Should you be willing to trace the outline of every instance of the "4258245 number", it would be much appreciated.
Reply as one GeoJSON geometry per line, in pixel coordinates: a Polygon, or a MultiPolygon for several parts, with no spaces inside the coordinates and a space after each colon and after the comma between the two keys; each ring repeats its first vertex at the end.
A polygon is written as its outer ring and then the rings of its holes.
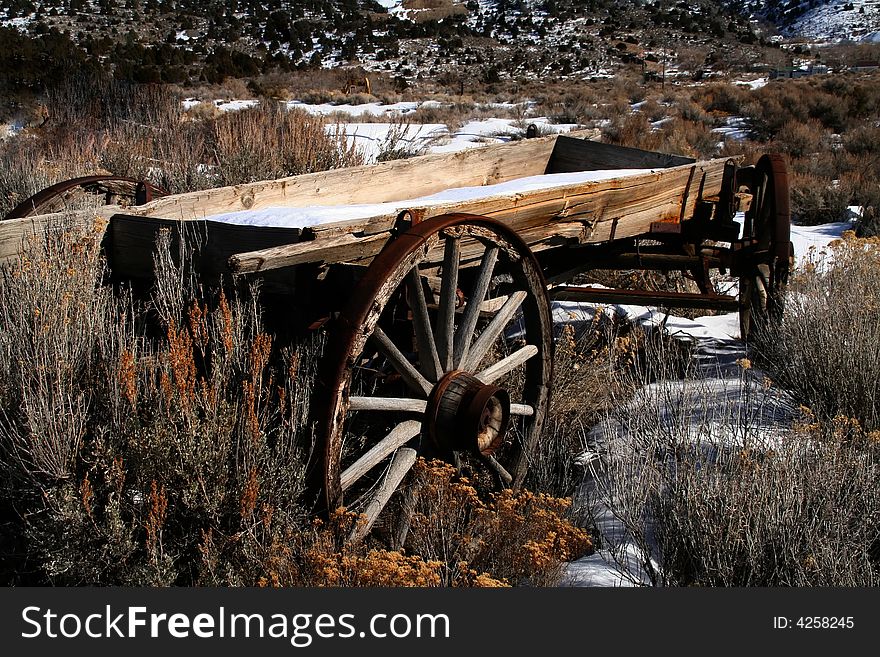
{"type": "Polygon", "coordinates": [[[854,617],[849,616],[845,617],[809,616],[804,617],[799,617],[793,626],[803,629],[852,629],[854,626],[854,617]]]}

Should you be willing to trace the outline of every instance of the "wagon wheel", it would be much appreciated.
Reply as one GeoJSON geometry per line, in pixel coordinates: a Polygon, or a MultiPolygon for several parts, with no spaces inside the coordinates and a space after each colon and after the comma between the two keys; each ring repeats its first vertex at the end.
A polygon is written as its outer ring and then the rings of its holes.
{"type": "Polygon", "coordinates": [[[96,195],[104,195],[104,201],[107,205],[116,203],[120,199],[125,199],[135,205],[140,205],[167,194],[165,190],[147,181],[110,175],[91,175],[62,181],[47,187],[21,202],[6,215],[4,219],[15,219],[61,211],[74,199],[89,193],[96,195]]]}
{"type": "Polygon", "coordinates": [[[753,198],[751,206],[745,215],[743,238],[748,253],[741,271],[739,294],[740,307],[739,314],[742,339],[748,341],[762,325],[779,320],[783,307],[783,293],[792,263],[793,256],[790,238],[790,214],[788,172],[784,158],[778,154],[768,154],[761,157],[754,169],[751,187],[753,198]]]}
{"type": "Polygon", "coordinates": [[[319,411],[319,438],[323,443],[323,490],[328,510],[344,506],[365,515],[348,538],[358,541],[367,535],[419,456],[444,459],[457,465],[480,488],[518,487],[524,482],[530,454],[536,445],[548,403],[552,353],[552,330],[546,286],[540,267],[524,242],[503,224],[475,215],[449,214],[418,223],[387,246],[374,260],[352,294],[327,345],[323,382],[326,398],[319,411]],[[509,327],[520,327],[520,339],[511,339],[509,327]],[[425,282],[434,282],[434,292],[425,282]]]}

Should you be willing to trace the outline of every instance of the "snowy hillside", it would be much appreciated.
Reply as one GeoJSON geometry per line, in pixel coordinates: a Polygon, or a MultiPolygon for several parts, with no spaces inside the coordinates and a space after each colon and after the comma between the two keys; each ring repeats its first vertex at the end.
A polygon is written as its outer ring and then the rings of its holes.
{"type": "Polygon", "coordinates": [[[809,10],[794,22],[787,30],[790,34],[825,40],[848,39],[862,41],[880,41],[880,2],[873,0],[861,0],[845,2],[841,0],[833,0],[823,5],[809,10]]]}
{"type": "Polygon", "coordinates": [[[880,41],[880,0],[815,0],[758,2],[754,0],[733,0],[730,4],[733,8],[751,16],[765,19],[777,26],[784,35],[795,37],[802,37],[824,41],[850,40],[875,42],[880,41]]]}
{"type": "MultiPolygon", "coordinates": [[[[18,42],[26,37],[43,44],[48,34],[65,48],[50,48],[63,62],[80,55],[137,82],[221,82],[229,77],[245,78],[276,71],[357,66],[408,82],[447,75],[492,84],[518,76],[547,78],[606,77],[625,67],[658,62],[663,47],[712,49],[726,44],[759,48],[761,38],[735,9],[707,0],[690,0],[686,2],[577,0],[279,0],[266,7],[255,0],[240,0],[231,4],[216,0],[169,0],[162,2],[131,3],[126,0],[52,0],[40,3],[0,0],[0,38],[6,36],[6,51],[25,50],[18,42]]],[[[35,54],[34,76],[45,68],[35,54]]]]}

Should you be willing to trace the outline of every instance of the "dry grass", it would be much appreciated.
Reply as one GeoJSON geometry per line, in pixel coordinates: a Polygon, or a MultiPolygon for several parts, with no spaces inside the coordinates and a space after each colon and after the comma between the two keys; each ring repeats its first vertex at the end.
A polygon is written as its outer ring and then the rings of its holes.
{"type": "Polygon", "coordinates": [[[16,539],[26,543],[30,567],[7,567],[19,577],[58,584],[108,584],[247,583],[256,580],[262,550],[276,533],[302,522],[302,470],[308,446],[308,381],[313,363],[307,352],[286,349],[271,360],[272,340],[262,331],[257,306],[245,299],[199,293],[185,287],[186,275],[167,272],[162,278],[185,288],[175,295],[188,301],[176,306],[165,304],[157,335],[146,330],[152,310],[126,297],[116,298],[104,281],[92,234],[72,229],[32,248],[19,266],[6,269],[0,290],[4,308],[0,410],[0,453],[11,522],[18,529],[3,540],[4,562],[17,552],[16,539]],[[225,559],[213,570],[195,570],[200,531],[210,533],[225,559]]]}
{"type": "Polygon", "coordinates": [[[715,157],[718,152],[719,137],[711,132],[710,128],[703,123],[677,117],[656,127],[652,127],[649,115],[643,112],[620,115],[602,130],[603,142],[649,150],[683,155],[700,159],[715,157]]]}
{"type": "Polygon", "coordinates": [[[567,519],[569,501],[538,492],[503,492],[491,498],[477,499],[475,489],[446,465],[420,465],[412,483],[422,482],[406,552],[390,551],[370,542],[351,546],[342,540],[357,518],[345,512],[325,523],[313,524],[303,470],[313,444],[308,407],[321,342],[283,345],[263,327],[258,290],[247,288],[235,292],[203,288],[192,266],[199,244],[182,239],[174,252],[169,234],[162,234],[155,253],[156,283],[148,300],[117,294],[107,282],[94,230],[73,226],[29,247],[20,263],[7,267],[0,283],[0,476],[5,488],[0,514],[5,528],[0,544],[0,569],[7,583],[71,585],[183,585],[426,586],[547,585],[555,582],[563,562],[590,549],[589,536],[567,519]],[[450,513],[461,511],[467,521],[450,534],[450,513]],[[455,509],[437,500],[461,501],[455,509]]]}
{"type": "Polygon", "coordinates": [[[407,545],[417,554],[428,560],[442,563],[440,577],[445,586],[476,582],[488,583],[488,577],[504,584],[554,585],[559,582],[561,563],[580,556],[592,547],[586,532],[565,519],[571,501],[525,490],[515,493],[507,489],[494,495],[488,500],[481,499],[469,481],[458,477],[452,466],[438,462],[427,464],[420,462],[417,466],[417,488],[415,509],[407,545]]]}
{"type": "Polygon", "coordinates": [[[227,185],[271,179],[360,164],[362,160],[353,146],[346,145],[344,136],[330,137],[325,133],[323,120],[300,110],[287,110],[278,105],[263,105],[258,108],[224,114],[211,123],[211,141],[216,162],[215,174],[220,185],[227,185]]]}
{"type": "Polygon", "coordinates": [[[880,327],[876,321],[880,298],[880,249],[875,239],[861,241],[849,232],[845,238],[832,246],[833,261],[829,262],[819,254],[802,254],[803,263],[791,282],[785,301],[785,313],[779,325],[764,327],[755,349],[770,374],[779,384],[788,389],[824,423],[840,416],[856,419],[866,431],[880,430],[880,354],[877,349],[880,338],[880,327]]]}
{"type": "Polygon", "coordinates": [[[99,79],[74,78],[49,93],[48,120],[44,125],[28,127],[21,135],[0,144],[0,214],[5,214],[22,200],[53,183],[78,176],[100,173],[147,179],[172,193],[184,192],[312,172],[363,163],[359,154],[342,139],[325,134],[323,120],[298,111],[284,111],[271,102],[242,112],[195,115],[183,111],[180,97],[164,86],[135,86],[99,79]]]}
{"type": "Polygon", "coordinates": [[[861,586],[877,584],[880,525],[880,464],[876,461],[878,440],[850,420],[816,423],[810,418],[791,427],[792,404],[775,390],[763,374],[743,361],[739,380],[692,370],[683,381],[666,367],[667,356],[662,349],[649,355],[656,377],[636,376],[637,395],[621,396],[601,425],[605,438],[601,459],[593,463],[592,487],[586,503],[608,509],[617,520],[627,542],[605,545],[617,559],[631,563],[634,554],[650,584],[670,586],[861,586]]]}

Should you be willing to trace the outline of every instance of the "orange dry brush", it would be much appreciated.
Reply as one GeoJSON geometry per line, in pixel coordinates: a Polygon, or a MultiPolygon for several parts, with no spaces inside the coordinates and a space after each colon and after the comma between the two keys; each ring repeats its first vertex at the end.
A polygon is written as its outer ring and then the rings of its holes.
{"type": "Polygon", "coordinates": [[[444,563],[443,577],[445,585],[468,586],[477,584],[477,573],[483,573],[495,580],[509,584],[552,585],[558,582],[562,564],[592,550],[592,544],[586,531],[572,524],[565,516],[572,503],[568,500],[526,490],[514,491],[509,489],[481,498],[474,483],[456,476],[456,470],[448,464],[436,461],[429,463],[420,460],[415,467],[424,482],[419,490],[408,545],[415,553],[444,563]]]}
{"type": "Polygon", "coordinates": [[[592,544],[586,531],[572,524],[565,516],[570,506],[570,500],[530,492],[507,490],[491,495],[484,502],[472,482],[457,476],[455,468],[445,462],[420,459],[415,467],[416,508],[407,542],[401,550],[391,550],[376,542],[349,543],[345,539],[359,519],[358,515],[343,508],[337,509],[327,521],[315,520],[310,535],[303,533],[292,534],[275,543],[264,561],[265,573],[257,583],[264,586],[451,587],[502,587],[519,585],[550,586],[558,584],[562,564],[591,551],[592,544]]]}
{"type": "Polygon", "coordinates": [[[189,333],[184,329],[178,330],[172,321],[168,329],[168,360],[180,402],[185,410],[189,410],[195,394],[196,368],[193,358],[193,342],[189,333]]]}
{"type": "Polygon", "coordinates": [[[151,489],[149,499],[149,510],[146,524],[147,540],[147,545],[148,549],[151,554],[156,554],[158,546],[161,551],[161,532],[165,521],[168,504],[165,487],[163,484],[160,489],[155,479],[151,483],[151,489]]]}
{"type": "Polygon", "coordinates": [[[137,391],[136,364],[134,354],[125,348],[120,355],[119,372],[119,379],[122,385],[122,393],[126,400],[134,407],[137,401],[137,391]]]}

